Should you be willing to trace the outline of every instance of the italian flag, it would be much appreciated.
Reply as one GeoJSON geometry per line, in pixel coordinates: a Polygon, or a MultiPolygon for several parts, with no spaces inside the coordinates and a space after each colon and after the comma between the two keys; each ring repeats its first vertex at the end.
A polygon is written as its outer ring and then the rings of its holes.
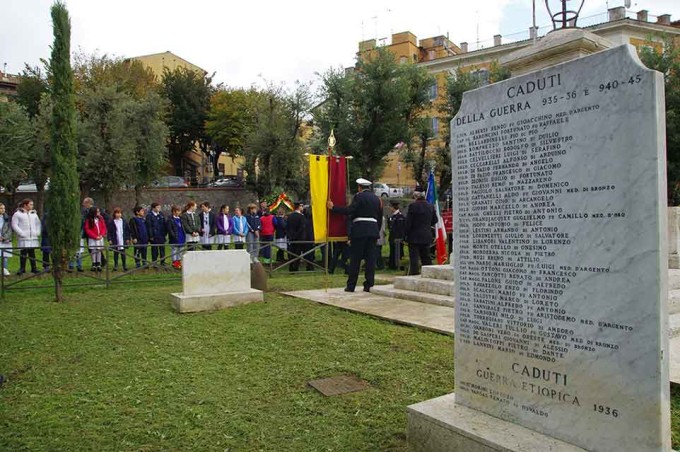
{"type": "Polygon", "coordinates": [[[440,213],[439,203],[433,171],[430,171],[426,195],[426,200],[434,206],[437,217],[437,222],[435,226],[435,232],[436,258],[439,265],[446,263],[447,257],[446,244],[447,236],[442,217],[440,213]]]}

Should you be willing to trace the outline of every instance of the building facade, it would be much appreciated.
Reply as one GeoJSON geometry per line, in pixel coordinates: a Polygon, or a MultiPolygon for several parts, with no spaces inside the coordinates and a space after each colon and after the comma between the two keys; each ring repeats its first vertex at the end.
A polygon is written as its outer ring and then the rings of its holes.
{"type": "MultiPolygon", "coordinates": [[[[214,154],[209,151],[207,155],[200,148],[197,142],[192,150],[185,153],[182,164],[182,176],[195,183],[203,185],[222,176],[229,175],[237,175],[242,177],[242,172],[244,161],[242,157],[233,159],[223,154],[219,156],[217,164],[218,172],[214,174],[214,154]]],[[[159,81],[165,70],[173,71],[180,67],[206,76],[208,72],[202,68],[170,52],[165,52],[127,58],[126,61],[134,60],[139,61],[151,70],[159,81]]]]}
{"type": "MultiPolygon", "coordinates": [[[[413,62],[427,69],[435,78],[435,82],[430,91],[434,107],[425,113],[430,119],[433,135],[428,147],[428,152],[435,153],[442,150],[444,145],[443,137],[448,135],[448,125],[442,119],[436,107],[438,102],[443,102],[446,94],[447,79],[459,71],[476,71],[482,80],[488,80],[491,66],[516,51],[527,48],[540,40],[534,29],[530,28],[525,39],[503,44],[501,35],[494,36],[492,46],[470,51],[467,41],[456,45],[445,35],[418,40],[416,36],[409,31],[393,34],[390,43],[385,46],[400,63],[413,62]]],[[[608,9],[606,21],[582,28],[607,40],[614,46],[630,43],[640,51],[644,47],[660,47],[664,35],[669,35],[680,41],[680,21],[672,22],[669,14],[656,16],[654,21],[646,10],[635,12],[626,11],[624,7],[608,9]]],[[[395,150],[388,155],[388,160],[381,181],[390,184],[406,186],[416,185],[409,170],[401,160],[399,152],[395,150]]],[[[370,58],[377,48],[376,39],[360,41],[357,56],[360,60],[370,58]]]]}

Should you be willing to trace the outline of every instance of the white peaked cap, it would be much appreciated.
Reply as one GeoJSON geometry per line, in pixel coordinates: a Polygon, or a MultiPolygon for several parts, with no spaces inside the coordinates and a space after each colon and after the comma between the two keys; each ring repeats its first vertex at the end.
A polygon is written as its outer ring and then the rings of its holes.
{"type": "Polygon", "coordinates": [[[362,178],[358,178],[356,181],[357,184],[363,186],[369,186],[373,183],[372,182],[366,179],[362,178]]]}

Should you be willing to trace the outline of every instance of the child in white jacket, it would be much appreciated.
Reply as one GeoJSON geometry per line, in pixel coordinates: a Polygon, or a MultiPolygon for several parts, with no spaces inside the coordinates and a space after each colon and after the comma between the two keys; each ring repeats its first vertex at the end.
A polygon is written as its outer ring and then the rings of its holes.
{"type": "Polygon", "coordinates": [[[40,244],[39,239],[41,232],[41,223],[36,211],[34,209],[34,202],[30,199],[24,199],[13,216],[11,222],[13,230],[17,236],[17,244],[20,249],[20,268],[17,275],[25,274],[26,262],[28,257],[31,268],[31,272],[35,274],[39,273],[36,264],[35,250],[40,244]]]}

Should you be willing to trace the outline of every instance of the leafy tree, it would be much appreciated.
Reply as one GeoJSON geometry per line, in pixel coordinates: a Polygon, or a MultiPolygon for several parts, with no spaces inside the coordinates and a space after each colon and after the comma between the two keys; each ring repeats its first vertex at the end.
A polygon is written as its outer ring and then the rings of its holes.
{"type": "Polygon", "coordinates": [[[120,58],[111,57],[107,55],[87,54],[80,53],[75,55],[74,73],[76,80],[76,92],[80,94],[89,89],[93,90],[103,86],[115,86],[117,90],[128,94],[138,100],[144,98],[151,92],[158,90],[158,81],[153,71],[138,60],[128,60],[120,58]]]}
{"type": "Polygon", "coordinates": [[[408,89],[408,100],[405,106],[404,116],[408,125],[408,138],[402,153],[405,157],[405,163],[409,167],[416,182],[422,187],[426,186],[427,178],[429,172],[427,166],[427,151],[429,142],[434,136],[430,121],[426,114],[432,107],[432,102],[430,98],[430,88],[437,83],[436,79],[424,69],[414,64],[405,64],[402,70],[402,76],[408,89]]]}
{"type": "Polygon", "coordinates": [[[44,214],[45,186],[49,178],[51,163],[51,141],[52,119],[53,112],[50,94],[44,93],[40,102],[37,115],[33,118],[32,123],[34,130],[34,141],[33,146],[27,148],[25,156],[29,166],[29,176],[35,182],[37,191],[35,201],[36,209],[40,212],[44,214]]]}
{"type": "Polygon", "coordinates": [[[283,88],[270,85],[256,96],[254,105],[255,119],[253,131],[248,137],[245,154],[247,176],[246,185],[256,192],[260,198],[272,193],[284,190],[300,193],[304,191],[307,181],[299,175],[303,164],[304,147],[301,137],[301,129],[311,106],[311,94],[308,85],[298,83],[292,93],[283,88]]]}
{"type": "Polygon", "coordinates": [[[0,102],[0,186],[13,187],[22,179],[26,177],[28,169],[24,151],[30,148],[34,145],[34,134],[32,125],[27,112],[21,105],[13,102],[0,102]]]}
{"type": "Polygon", "coordinates": [[[208,140],[205,131],[205,127],[212,93],[211,82],[212,78],[183,67],[179,67],[172,71],[166,69],[162,77],[161,88],[163,93],[170,103],[169,112],[167,119],[167,124],[170,131],[169,142],[169,156],[177,175],[181,175],[183,157],[186,152],[191,151],[197,143],[205,153],[207,150],[208,140]]]}
{"type": "Polygon", "coordinates": [[[424,69],[411,64],[398,64],[388,49],[378,48],[372,58],[358,62],[355,71],[348,73],[332,69],[322,75],[322,85],[319,96],[325,100],[314,112],[314,118],[319,130],[317,143],[320,147],[333,128],[336,138],[338,152],[355,157],[350,169],[353,174],[375,179],[379,177],[384,167],[387,154],[400,142],[410,142],[411,134],[417,130],[420,115],[429,105],[428,91],[433,79],[424,69]]]}
{"type": "Polygon", "coordinates": [[[21,75],[19,84],[17,86],[16,101],[25,108],[30,118],[33,119],[39,114],[39,110],[42,97],[48,92],[48,82],[47,78],[39,67],[31,67],[27,65],[21,75]]]}
{"type": "Polygon", "coordinates": [[[135,167],[134,143],[128,128],[128,112],[132,107],[133,101],[129,96],[112,86],[102,86],[96,89],[89,89],[79,96],[82,108],[78,130],[79,173],[84,193],[94,188],[102,193],[105,206],[109,206],[112,193],[119,189],[122,184],[129,181],[135,167]]]}
{"type": "Polygon", "coordinates": [[[668,36],[663,36],[663,45],[659,47],[644,47],[641,52],[641,59],[645,65],[660,72],[664,75],[665,88],[667,167],[667,199],[668,205],[680,205],[680,199],[680,42],[668,36]]]}
{"type": "Polygon", "coordinates": [[[354,121],[354,92],[353,88],[356,82],[355,77],[345,73],[344,69],[330,69],[325,73],[321,75],[321,85],[318,96],[324,101],[312,110],[314,123],[318,130],[314,135],[312,142],[312,149],[324,150],[327,145],[327,139],[333,129],[336,140],[335,150],[341,155],[352,156],[356,151],[358,142],[360,138],[359,131],[354,121]]]}
{"type": "Polygon", "coordinates": [[[130,103],[126,118],[127,130],[132,142],[134,168],[132,172],[132,182],[135,186],[136,202],[141,203],[141,189],[153,181],[167,163],[167,143],[169,132],[168,128],[164,121],[164,113],[167,107],[167,100],[156,93],[150,92],[144,97],[130,103]]]}
{"type": "Polygon", "coordinates": [[[94,187],[103,191],[106,206],[112,193],[124,184],[134,185],[137,203],[141,201],[141,189],[155,179],[162,170],[167,161],[167,147],[168,130],[164,119],[169,103],[159,92],[159,85],[153,72],[138,61],[95,55],[78,54],[75,69],[78,92],[78,103],[85,136],[80,139],[80,163],[83,170],[84,192],[94,187]],[[113,159],[108,167],[111,174],[102,175],[98,166],[101,162],[100,156],[103,151],[107,159],[113,159]]]}
{"type": "Polygon", "coordinates": [[[51,146],[52,176],[48,198],[50,209],[48,220],[49,237],[52,248],[53,267],[56,301],[63,301],[62,285],[64,265],[75,250],[79,242],[80,224],[78,178],[76,160],[76,116],[73,75],[70,63],[70,21],[67,9],[63,3],[57,2],[51,8],[54,36],[50,65],[53,74],[51,92],[53,107],[52,136],[51,146]]]}
{"type": "Polygon", "coordinates": [[[467,91],[478,88],[487,84],[504,80],[510,77],[510,71],[495,61],[490,65],[488,79],[480,74],[475,66],[463,69],[459,68],[447,78],[446,91],[446,101],[439,105],[439,110],[443,117],[442,132],[444,135],[444,147],[438,154],[437,166],[440,172],[440,187],[446,187],[450,186],[452,182],[451,167],[451,149],[450,145],[451,139],[450,123],[460,108],[462,102],[463,94],[467,91]]]}
{"type": "Polygon", "coordinates": [[[248,137],[252,130],[255,120],[253,103],[257,94],[254,90],[232,89],[218,90],[212,97],[205,128],[207,134],[211,137],[214,151],[214,174],[218,174],[218,160],[220,155],[224,153],[233,158],[243,155],[248,137]]]}

